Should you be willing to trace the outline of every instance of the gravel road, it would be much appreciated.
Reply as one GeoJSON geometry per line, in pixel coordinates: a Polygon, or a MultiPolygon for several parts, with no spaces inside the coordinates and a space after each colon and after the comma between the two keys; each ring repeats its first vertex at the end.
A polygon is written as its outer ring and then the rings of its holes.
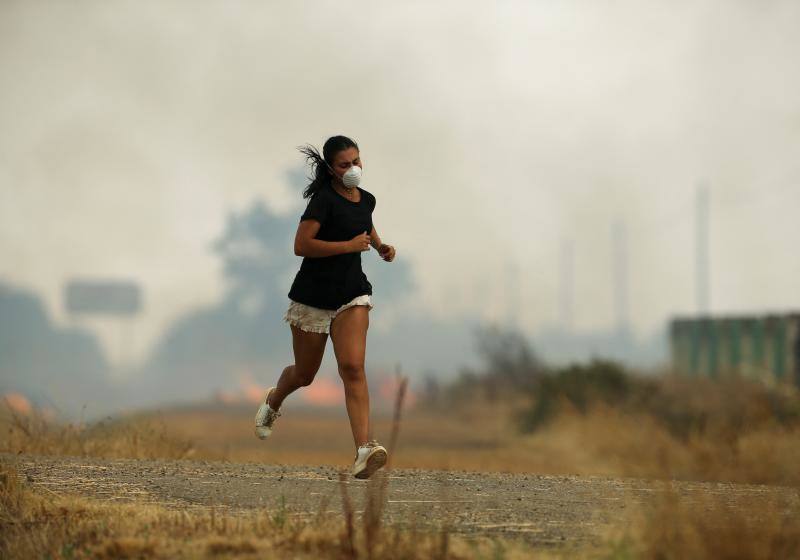
{"type": "MultiPolygon", "coordinates": [[[[582,547],[599,542],[605,529],[627,521],[633,508],[650,506],[663,485],[651,481],[597,477],[527,475],[502,473],[393,469],[389,474],[385,522],[403,525],[412,523],[433,528],[446,524],[452,532],[467,535],[517,537],[537,546],[582,547]]],[[[282,501],[290,515],[311,516],[322,510],[341,514],[341,491],[337,468],[327,466],[266,465],[195,461],[109,460],[83,458],[0,455],[0,461],[13,464],[30,485],[61,493],[72,493],[112,501],[142,501],[177,508],[223,508],[232,512],[251,511],[259,508],[278,509],[282,501]]],[[[800,499],[796,490],[777,487],[720,483],[674,482],[673,488],[682,500],[694,500],[699,492],[706,496],[713,495],[732,506],[780,497],[790,499],[790,507],[800,512],[800,499]]],[[[367,482],[350,478],[346,482],[357,512],[362,512],[367,482]]]]}

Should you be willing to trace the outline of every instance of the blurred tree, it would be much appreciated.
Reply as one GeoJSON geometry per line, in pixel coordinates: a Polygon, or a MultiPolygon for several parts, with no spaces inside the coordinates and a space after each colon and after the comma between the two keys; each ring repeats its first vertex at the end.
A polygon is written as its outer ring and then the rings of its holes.
{"type": "Polygon", "coordinates": [[[544,365],[536,355],[522,333],[518,331],[505,329],[494,325],[486,327],[481,327],[476,330],[477,346],[478,355],[483,359],[485,366],[485,375],[490,398],[494,396],[498,383],[506,388],[527,389],[533,386],[538,377],[544,373],[544,365]]]}
{"type": "Polygon", "coordinates": [[[521,412],[518,418],[521,429],[526,432],[532,431],[544,424],[557,414],[564,403],[569,403],[578,413],[585,414],[590,406],[602,403],[611,406],[620,406],[635,389],[648,389],[652,384],[651,380],[644,379],[638,380],[631,377],[621,364],[608,360],[596,359],[587,364],[573,364],[540,377],[533,393],[534,397],[531,407],[521,412]]]}
{"type": "Polygon", "coordinates": [[[265,311],[264,307],[274,300],[280,300],[281,305],[286,298],[284,291],[288,291],[288,281],[297,259],[293,252],[293,242],[296,218],[292,216],[280,216],[268,210],[262,201],[256,199],[249,208],[238,214],[233,213],[228,216],[226,228],[221,237],[212,243],[212,250],[222,261],[224,275],[227,281],[227,299],[245,313],[252,314],[265,311]]]}

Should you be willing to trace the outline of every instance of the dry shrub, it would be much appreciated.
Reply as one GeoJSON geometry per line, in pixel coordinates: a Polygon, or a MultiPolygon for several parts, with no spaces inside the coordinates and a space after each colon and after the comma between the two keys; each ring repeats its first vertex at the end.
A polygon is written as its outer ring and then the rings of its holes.
{"type": "Polygon", "coordinates": [[[670,489],[660,495],[654,508],[640,516],[633,524],[633,534],[626,536],[617,547],[617,557],[665,560],[681,560],[689,558],[695,560],[784,559],[800,557],[800,519],[793,513],[796,509],[797,495],[780,498],[754,495],[744,503],[728,504],[722,496],[698,492],[685,496],[679,496],[670,489]]]}
{"type": "Polygon", "coordinates": [[[538,470],[544,472],[668,479],[719,481],[800,486],[800,427],[764,427],[744,433],[733,441],[697,433],[685,440],[674,435],[651,415],[627,413],[613,407],[595,405],[584,414],[564,409],[546,428],[524,437],[516,446],[522,454],[539,458],[538,470]]]}
{"type": "Polygon", "coordinates": [[[736,442],[735,460],[731,463],[722,466],[723,477],[731,481],[765,484],[778,484],[800,486],[800,429],[796,427],[756,430],[744,435],[736,442]]]}
{"type": "MultiPolygon", "coordinates": [[[[795,388],[787,385],[772,386],[756,381],[730,376],[716,379],[670,375],[657,378],[651,392],[630,403],[627,410],[650,414],[674,435],[684,440],[699,435],[732,443],[748,432],[779,427],[800,427],[800,395],[795,388]]],[[[631,376],[638,383],[648,383],[647,379],[631,376]]]]}
{"type": "Polygon", "coordinates": [[[120,420],[108,420],[86,424],[82,422],[64,424],[49,420],[37,413],[25,414],[10,411],[2,421],[3,430],[0,434],[0,451],[17,454],[64,455],[100,457],[104,458],[165,459],[180,459],[192,457],[195,453],[193,443],[169,434],[164,423],[155,418],[135,418],[120,420]]]}
{"type": "Polygon", "coordinates": [[[595,361],[585,365],[575,365],[540,376],[534,385],[527,405],[512,413],[524,435],[522,445],[531,452],[546,456],[542,471],[758,483],[800,485],[800,394],[791,386],[771,386],[730,376],[718,380],[678,376],[644,377],[631,374],[613,362],[595,361]]]}
{"type": "Polygon", "coordinates": [[[522,439],[520,446],[529,454],[543,457],[542,471],[555,473],[564,472],[587,475],[628,476],[648,478],[671,478],[690,473],[692,461],[689,449],[649,417],[634,417],[622,413],[614,408],[597,405],[585,414],[563,410],[547,427],[522,439]]]}
{"type": "Polygon", "coordinates": [[[683,440],[699,435],[720,439],[732,443],[748,431],[777,426],[800,426],[800,396],[795,388],[784,386],[771,387],[759,382],[729,376],[718,380],[683,376],[645,377],[629,373],[620,365],[610,361],[597,360],[585,365],[573,365],[538,377],[530,393],[532,403],[518,414],[519,425],[523,432],[532,432],[544,426],[558,416],[565,407],[583,414],[598,405],[613,408],[625,413],[650,416],[674,436],[683,440]]]}

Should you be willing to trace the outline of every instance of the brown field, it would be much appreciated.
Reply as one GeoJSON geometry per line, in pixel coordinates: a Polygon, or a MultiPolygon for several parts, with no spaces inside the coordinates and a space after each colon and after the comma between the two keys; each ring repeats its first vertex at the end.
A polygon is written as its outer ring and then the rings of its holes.
{"type": "MultiPolygon", "coordinates": [[[[648,416],[627,414],[613,408],[598,406],[585,415],[572,412],[563,413],[544,429],[527,435],[516,433],[508,405],[488,402],[479,412],[463,406],[450,408],[447,413],[419,409],[406,411],[392,465],[399,468],[412,468],[616,476],[668,479],[722,481],[800,486],[800,428],[771,425],[745,431],[733,441],[698,435],[682,441],[648,416]]],[[[155,432],[180,441],[193,442],[185,454],[194,458],[273,464],[323,464],[343,467],[351,462],[354,449],[347,416],[340,410],[291,409],[291,403],[287,403],[271,437],[264,442],[253,436],[251,408],[200,407],[157,412],[135,420],[155,432]]],[[[391,416],[373,414],[373,434],[385,442],[391,429],[391,416]]]]}
{"type": "MultiPolygon", "coordinates": [[[[775,408],[772,395],[755,386],[735,384],[729,387],[679,382],[660,390],[678,392],[679,400],[701,408],[702,428],[676,432],[657,411],[596,401],[582,412],[563,401],[552,419],[532,433],[520,433],[515,418],[530,402],[523,396],[482,399],[476,397],[432,405],[423,403],[404,412],[392,467],[550,474],[593,475],[668,480],[719,481],[783,486],[787,501],[730,503],[718,495],[681,496],[667,489],[647,510],[632,508],[617,530],[607,532],[602,546],[567,554],[595,558],[791,558],[800,552],[800,515],[790,503],[797,503],[800,480],[800,428],[795,420],[797,395],[789,395],[786,407],[775,408]]],[[[532,551],[513,541],[465,542],[446,531],[409,537],[391,526],[381,527],[378,539],[365,518],[354,520],[352,512],[310,521],[288,521],[275,510],[240,516],[202,511],[175,512],[156,505],[107,505],[79,496],[48,496],[19,482],[13,467],[6,466],[3,476],[1,557],[263,557],[264,551],[279,550],[291,557],[460,558],[527,558],[532,551]]],[[[114,458],[208,459],[236,463],[349,466],[354,448],[345,411],[294,407],[290,397],[270,439],[262,442],[252,434],[253,407],[196,406],[149,412],[84,426],[54,424],[33,416],[5,415],[0,452],[114,458]]],[[[373,414],[373,435],[386,442],[393,425],[388,414],[373,414]]],[[[537,557],[565,557],[564,550],[536,550],[537,557]]]]}
{"type": "MultiPolygon", "coordinates": [[[[566,407],[546,426],[530,434],[520,434],[514,423],[514,411],[527,405],[523,397],[512,403],[506,398],[484,402],[480,408],[471,404],[453,403],[434,408],[421,404],[404,412],[392,465],[398,468],[412,468],[554,474],[571,474],[787,485],[800,486],[800,426],[770,421],[742,423],[732,435],[727,424],[679,438],[651,415],[596,403],[584,414],[566,407]]],[[[272,436],[263,442],[253,435],[254,406],[197,406],[152,411],[127,418],[88,426],[59,426],[22,418],[4,435],[0,449],[15,452],[80,455],[114,458],[191,458],[247,463],[349,466],[355,450],[346,413],[343,409],[292,407],[291,397],[284,405],[272,436]],[[21,429],[27,421],[32,425],[27,429],[38,436],[30,437],[21,429]]],[[[372,431],[383,443],[388,440],[393,418],[387,413],[372,413],[372,431]]]]}

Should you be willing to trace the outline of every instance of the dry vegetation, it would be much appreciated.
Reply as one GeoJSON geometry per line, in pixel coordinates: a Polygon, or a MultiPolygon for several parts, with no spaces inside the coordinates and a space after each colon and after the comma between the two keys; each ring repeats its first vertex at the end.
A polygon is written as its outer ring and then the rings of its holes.
{"type": "MultiPolygon", "coordinates": [[[[716,381],[670,377],[647,379],[631,376],[610,363],[599,363],[536,375],[536,382],[519,387],[488,372],[465,377],[407,412],[403,422],[403,437],[391,454],[394,467],[412,467],[561,473],[740,482],[800,487],[800,398],[795,390],[732,379],[716,381]]],[[[237,515],[204,509],[175,511],[148,505],[106,505],[80,498],[33,493],[7,465],[2,475],[0,558],[160,557],[263,557],[271,553],[299,558],[511,558],[527,554],[516,544],[467,541],[447,533],[406,533],[380,524],[385,496],[385,479],[379,476],[368,487],[367,511],[358,520],[343,493],[344,509],[340,515],[320,514],[314,519],[295,518],[286,509],[237,515]]],[[[251,436],[251,409],[190,409],[97,424],[57,425],[33,416],[7,415],[0,446],[3,452],[141,458],[193,458],[347,465],[351,458],[348,421],[342,412],[310,413],[292,409],[290,401],[268,447],[251,436]]],[[[800,522],[785,502],[732,508],[721,496],[677,497],[667,490],[655,509],[633,512],[623,531],[607,536],[607,549],[587,551],[587,557],[624,558],[788,558],[800,555],[800,522]]],[[[396,418],[376,416],[374,433],[387,436],[399,425],[396,418]]],[[[786,488],[787,495],[797,496],[797,488],[786,488]]]]}
{"type": "MultiPolygon", "coordinates": [[[[109,419],[91,423],[60,423],[51,421],[36,413],[22,414],[7,407],[0,415],[2,430],[0,437],[0,451],[15,453],[80,456],[111,458],[154,459],[183,459],[193,457],[196,453],[194,446],[189,440],[171,434],[162,418],[155,416],[136,418],[109,419]]],[[[221,459],[221,454],[206,453],[209,459],[221,459]]]]}
{"type": "MultiPolygon", "coordinates": [[[[445,525],[437,532],[387,527],[381,525],[381,476],[364,489],[372,496],[363,515],[358,518],[348,501],[346,486],[342,486],[345,507],[339,516],[319,511],[313,518],[295,516],[288,507],[236,514],[211,508],[172,509],[146,504],[111,505],[93,499],[30,491],[10,464],[0,465],[0,557],[12,559],[45,558],[61,559],[74,558],[305,558],[468,559],[575,558],[575,551],[563,555],[556,551],[533,551],[518,542],[465,538],[449,533],[445,525]]],[[[722,497],[702,495],[679,499],[667,489],[655,509],[631,514],[632,524],[607,536],[607,546],[581,553],[580,558],[631,559],[755,559],[796,558],[800,551],[800,520],[779,500],[765,508],[763,501],[752,507],[729,507],[722,497]]]]}
{"type": "MultiPolygon", "coordinates": [[[[279,508],[239,514],[202,507],[176,510],[149,504],[110,505],[85,498],[32,490],[24,485],[12,464],[0,463],[0,558],[13,558],[259,558],[263,557],[369,559],[377,558],[400,559],[527,558],[531,553],[523,544],[464,538],[450,534],[445,528],[437,532],[418,530],[414,524],[405,529],[385,527],[382,521],[386,503],[389,463],[364,486],[366,509],[362,512],[355,512],[346,481],[350,476],[341,471],[342,515],[330,515],[323,504],[313,518],[294,516],[284,501],[279,508]]],[[[140,420],[133,423],[90,428],[77,426],[54,427],[41,419],[24,418],[12,413],[8,418],[8,431],[4,446],[14,445],[26,452],[73,453],[119,457],[126,446],[139,457],[184,457],[191,448],[184,441],[166,436],[163,423],[158,431],[140,420]],[[111,443],[116,437],[122,440],[117,444],[111,443]]],[[[400,384],[388,447],[391,457],[396,448],[402,403],[406,382],[400,384]]]]}
{"type": "MultiPolygon", "coordinates": [[[[622,476],[800,486],[800,397],[793,387],[772,387],[733,378],[714,381],[673,376],[646,378],[629,374],[612,363],[599,362],[549,372],[519,371],[520,367],[503,363],[504,371],[518,369],[511,378],[490,369],[478,375],[466,376],[407,410],[403,422],[403,436],[392,459],[396,467],[622,476]]],[[[252,436],[252,408],[194,407],[93,423],[59,424],[35,416],[8,412],[0,418],[0,452],[121,458],[199,459],[292,464],[348,465],[352,458],[352,440],[344,407],[334,410],[299,410],[289,398],[268,445],[252,436]]],[[[373,432],[381,441],[390,433],[393,421],[391,415],[373,414],[373,432]]]]}
{"type": "Polygon", "coordinates": [[[355,521],[352,509],[337,516],[320,512],[312,519],[295,517],[287,508],[257,511],[239,515],[207,508],[172,510],[158,506],[138,504],[112,505],[79,497],[36,493],[25,487],[13,467],[3,464],[0,473],[0,557],[11,559],[49,558],[55,559],[80,558],[112,559],[135,558],[316,558],[456,559],[485,557],[521,558],[526,557],[521,545],[503,545],[486,541],[470,541],[442,532],[419,531],[412,528],[404,531],[381,526],[378,509],[363,516],[361,522],[355,521]]]}
{"type": "MultiPolygon", "coordinates": [[[[403,421],[403,435],[393,458],[395,467],[595,475],[773,484],[800,486],[800,428],[795,420],[771,418],[769,412],[755,402],[769,403],[763,387],[737,382],[715,384],[667,378],[658,382],[677,400],[684,398],[697,425],[688,431],[675,431],[656,409],[630,407],[597,400],[582,411],[567,398],[559,395],[558,411],[531,433],[520,433],[516,424],[520,413],[530,409],[530,399],[519,395],[487,401],[477,385],[472,399],[409,410],[403,421]]],[[[86,456],[108,458],[182,458],[290,464],[322,464],[344,466],[352,460],[352,444],[348,421],[343,411],[294,411],[289,400],[268,445],[253,437],[251,409],[195,408],[165,412],[156,416],[85,425],[62,425],[31,416],[13,416],[4,421],[0,438],[0,451],[15,453],[86,456]]],[[[391,417],[375,415],[374,430],[381,440],[391,430],[391,417]]]]}
{"type": "Polygon", "coordinates": [[[554,474],[565,473],[800,486],[800,395],[794,386],[771,386],[732,377],[714,380],[677,376],[643,377],[630,374],[611,362],[600,362],[539,374],[529,386],[517,387],[492,374],[463,378],[435,404],[463,419],[474,407],[464,410],[463,403],[486,402],[483,417],[490,426],[498,423],[497,416],[505,419],[502,429],[494,428],[496,446],[493,450],[493,463],[482,467],[504,470],[503,464],[519,470],[554,474]]]}
{"type": "Polygon", "coordinates": [[[697,493],[679,497],[667,484],[664,493],[657,497],[656,508],[632,516],[630,527],[608,538],[608,550],[603,553],[605,558],[625,559],[682,560],[686,559],[709,560],[757,560],[792,559],[800,557],[800,519],[795,511],[789,508],[790,499],[776,499],[769,503],[754,500],[750,503],[740,503],[734,508],[723,497],[697,493]]]}

